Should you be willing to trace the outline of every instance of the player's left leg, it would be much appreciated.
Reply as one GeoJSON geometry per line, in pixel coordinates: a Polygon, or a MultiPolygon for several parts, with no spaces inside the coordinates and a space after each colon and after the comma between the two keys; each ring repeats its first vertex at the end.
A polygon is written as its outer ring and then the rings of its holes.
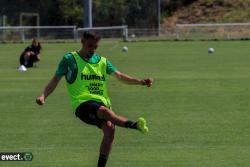
{"type": "Polygon", "coordinates": [[[115,134],[115,125],[111,123],[113,122],[108,121],[104,121],[101,126],[101,130],[102,129],[104,134],[100,148],[100,154],[98,162],[98,167],[105,167],[106,163],[108,159],[109,154],[111,151],[114,138],[115,134]]]}
{"type": "Polygon", "coordinates": [[[36,56],[34,52],[30,51],[23,53],[24,65],[26,67],[33,67],[33,63],[35,62],[36,58],[36,56]]]}
{"type": "Polygon", "coordinates": [[[116,114],[111,110],[108,108],[104,106],[100,106],[100,107],[97,112],[97,115],[99,119],[103,119],[109,121],[110,121],[114,124],[119,126],[134,129],[136,129],[143,133],[147,133],[148,132],[148,128],[146,124],[146,120],[143,118],[139,118],[138,121],[135,122],[131,121],[124,117],[116,114]]]}

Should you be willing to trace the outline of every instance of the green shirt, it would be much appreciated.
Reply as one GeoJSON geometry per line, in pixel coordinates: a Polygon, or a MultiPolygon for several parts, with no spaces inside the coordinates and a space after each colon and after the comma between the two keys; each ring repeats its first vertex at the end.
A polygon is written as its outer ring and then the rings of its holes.
{"type": "MultiPolygon", "coordinates": [[[[75,60],[71,53],[68,53],[64,55],[59,64],[56,71],[55,75],[60,76],[65,76],[67,81],[70,83],[73,83],[76,78],[77,74],[77,65],[75,60]]],[[[108,59],[107,62],[107,74],[110,74],[118,70],[117,69],[115,66],[112,65],[112,64],[108,59]]],[[[102,57],[97,54],[95,54],[87,61],[90,63],[95,64],[99,62],[101,58],[102,57]]]]}

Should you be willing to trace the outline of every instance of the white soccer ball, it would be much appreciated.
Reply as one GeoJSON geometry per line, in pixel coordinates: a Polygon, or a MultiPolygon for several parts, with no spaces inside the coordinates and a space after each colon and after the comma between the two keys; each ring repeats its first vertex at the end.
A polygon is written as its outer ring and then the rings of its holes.
{"type": "Polygon", "coordinates": [[[213,49],[215,48],[208,48],[208,53],[212,54],[215,50],[213,49]]]}
{"type": "Polygon", "coordinates": [[[126,46],[125,45],[122,49],[123,52],[128,52],[128,47],[126,46]]]}

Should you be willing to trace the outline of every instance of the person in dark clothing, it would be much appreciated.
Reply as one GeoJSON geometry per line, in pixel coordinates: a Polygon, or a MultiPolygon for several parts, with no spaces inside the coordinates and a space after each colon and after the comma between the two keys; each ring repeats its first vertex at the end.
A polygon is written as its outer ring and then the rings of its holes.
{"type": "Polygon", "coordinates": [[[22,65],[28,68],[31,67],[33,67],[34,63],[40,61],[40,52],[42,48],[40,42],[38,40],[34,39],[33,40],[31,45],[27,46],[20,56],[20,65],[22,65]]]}

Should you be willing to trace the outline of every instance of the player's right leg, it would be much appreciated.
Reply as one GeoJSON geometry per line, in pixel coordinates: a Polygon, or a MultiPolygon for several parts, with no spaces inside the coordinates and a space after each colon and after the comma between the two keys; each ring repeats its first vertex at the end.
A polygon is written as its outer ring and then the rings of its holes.
{"type": "Polygon", "coordinates": [[[103,137],[102,143],[100,149],[100,153],[105,155],[109,155],[110,151],[111,152],[113,140],[114,140],[115,132],[115,126],[112,122],[108,121],[104,121],[101,126],[101,128],[103,132],[104,136],[103,137]]]}
{"type": "Polygon", "coordinates": [[[100,148],[100,154],[99,156],[98,163],[97,167],[105,167],[108,159],[108,157],[111,151],[114,138],[115,134],[115,126],[112,122],[108,121],[103,121],[102,126],[101,124],[101,128],[102,130],[104,135],[103,136],[102,142],[100,148]]]}
{"type": "Polygon", "coordinates": [[[20,56],[19,60],[20,64],[20,65],[24,65],[25,63],[24,56],[23,52],[20,56]]]}
{"type": "Polygon", "coordinates": [[[31,53],[32,52],[25,52],[24,55],[24,64],[27,68],[28,66],[30,57],[31,53]]]}
{"type": "Polygon", "coordinates": [[[98,167],[105,167],[108,159],[109,154],[111,151],[115,133],[115,126],[111,121],[107,121],[103,119],[99,119],[97,115],[97,112],[98,110],[101,106],[101,104],[94,101],[89,101],[82,103],[76,110],[75,114],[79,119],[88,124],[97,126],[98,128],[102,129],[104,135],[103,136],[102,142],[100,148],[100,153],[98,161],[98,167]]]}

